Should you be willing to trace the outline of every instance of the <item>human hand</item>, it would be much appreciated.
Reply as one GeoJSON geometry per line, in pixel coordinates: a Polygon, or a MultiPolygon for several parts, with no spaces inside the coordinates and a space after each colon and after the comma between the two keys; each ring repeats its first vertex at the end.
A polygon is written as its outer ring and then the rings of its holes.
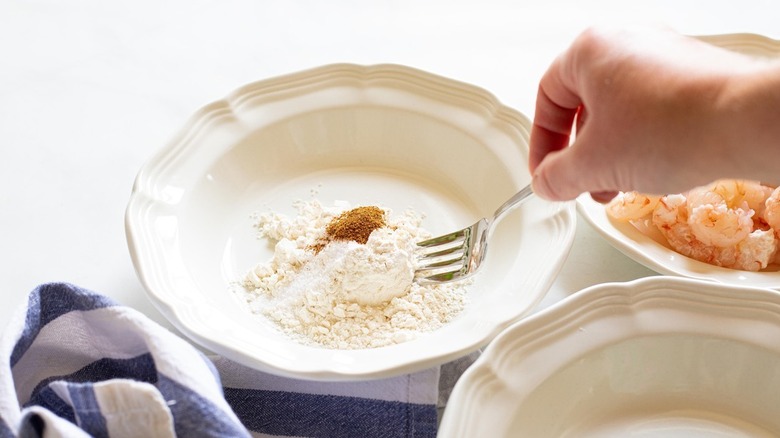
{"type": "MultiPolygon", "coordinates": [[[[755,122],[750,117],[767,118],[745,102],[743,90],[751,89],[743,84],[757,82],[756,71],[763,71],[766,63],[728,51],[666,29],[649,29],[620,30],[595,28],[584,31],[551,65],[540,82],[530,146],[529,166],[532,173],[534,191],[545,199],[568,200],[589,191],[595,200],[606,202],[620,190],[634,190],[655,194],[676,193],[724,177],[743,177],[750,172],[751,163],[741,157],[739,152],[746,153],[744,141],[755,122]],[[575,140],[568,146],[574,123],[577,127],[575,140]]],[[[780,173],[776,160],[772,172],[780,173]]]]}

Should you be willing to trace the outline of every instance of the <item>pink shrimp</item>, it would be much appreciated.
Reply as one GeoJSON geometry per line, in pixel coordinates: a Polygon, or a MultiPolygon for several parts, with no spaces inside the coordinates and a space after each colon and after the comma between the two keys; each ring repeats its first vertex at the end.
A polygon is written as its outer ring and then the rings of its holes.
{"type": "Polygon", "coordinates": [[[752,232],[742,241],[736,245],[736,259],[733,265],[727,267],[751,271],[758,271],[765,268],[774,261],[776,256],[778,247],[776,238],[771,230],[761,230],[759,229],[752,232]]]}
{"type": "Polygon", "coordinates": [[[695,237],[703,243],[720,247],[727,247],[735,245],[744,239],[753,229],[753,220],[754,210],[749,207],[744,196],[744,192],[734,184],[728,184],[717,182],[710,185],[693,189],[687,193],[688,222],[695,237]],[[740,202],[736,206],[734,202],[740,202]]]}
{"type": "Polygon", "coordinates": [[[609,216],[615,219],[625,221],[633,221],[640,220],[651,215],[661,197],[648,195],[633,191],[629,192],[620,192],[615,198],[611,200],[607,206],[607,212],[609,216]]]}
{"type": "MultiPolygon", "coordinates": [[[[711,263],[719,259],[716,248],[705,244],[696,238],[688,222],[688,214],[686,198],[680,194],[663,196],[653,212],[652,222],[666,239],[674,251],[686,256],[701,261],[711,263]]],[[[724,260],[726,264],[732,260],[724,260]]]]}
{"type": "MultiPolygon", "coordinates": [[[[780,239],[780,187],[774,189],[770,196],[765,200],[765,207],[762,213],[762,218],[773,232],[776,239],[780,239]]],[[[774,262],[780,264],[780,251],[777,251],[776,253],[774,262]]]]}
{"type": "Polygon", "coordinates": [[[777,251],[777,240],[771,232],[761,230],[749,231],[744,238],[732,245],[717,245],[703,242],[697,237],[689,215],[690,207],[684,195],[669,195],[661,198],[653,213],[653,223],[664,236],[675,251],[685,256],[707,263],[728,268],[756,271],[763,269],[773,260],[777,251]]]}
{"type": "Polygon", "coordinates": [[[673,250],[685,256],[713,265],[741,270],[754,271],[765,269],[771,263],[780,263],[780,188],[774,189],[755,181],[733,180],[719,180],[705,186],[695,188],[684,194],[675,194],[659,197],[633,192],[620,193],[607,207],[607,214],[614,219],[630,222],[642,232],[653,232],[657,229],[673,250]]]}
{"type": "Polygon", "coordinates": [[[716,181],[709,186],[711,191],[721,196],[729,208],[735,208],[742,207],[746,204],[748,208],[754,210],[759,217],[763,212],[765,204],[765,200],[770,196],[773,191],[772,187],[764,185],[756,181],[731,179],[725,179],[716,181]]]}
{"type": "Polygon", "coordinates": [[[771,195],[766,198],[764,210],[761,215],[765,222],[774,230],[776,235],[780,236],[780,211],[780,186],[772,191],[771,195]]]}

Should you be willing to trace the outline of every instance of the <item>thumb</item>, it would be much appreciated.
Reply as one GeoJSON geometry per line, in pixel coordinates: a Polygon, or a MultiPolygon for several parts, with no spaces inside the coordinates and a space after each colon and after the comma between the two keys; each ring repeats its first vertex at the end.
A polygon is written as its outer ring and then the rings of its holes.
{"type": "Polygon", "coordinates": [[[532,187],[535,194],[545,199],[553,201],[566,201],[574,199],[585,190],[582,186],[581,181],[577,181],[581,174],[576,167],[576,160],[572,159],[572,148],[570,147],[561,150],[548,153],[535,169],[532,180],[532,187]]]}
{"type": "Polygon", "coordinates": [[[625,182],[621,183],[627,175],[628,170],[603,154],[592,153],[585,143],[590,140],[587,130],[583,131],[570,147],[549,153],[535,169],[532,180],[532,186],[536,194],[543,198],[554,201],[566,201],[574,199],[584,192],[590,192],[595,201],[606,202],[614,196],[617,190],[625,189],[629,186],[625,182]]]}

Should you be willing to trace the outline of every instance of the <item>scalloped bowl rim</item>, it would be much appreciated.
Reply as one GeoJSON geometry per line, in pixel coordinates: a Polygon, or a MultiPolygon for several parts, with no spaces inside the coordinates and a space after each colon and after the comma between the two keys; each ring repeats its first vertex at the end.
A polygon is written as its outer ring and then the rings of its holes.
{"type": "Polygon", "coordinates": [[[195,313],[180,290],[176,291],[166,273],[157,272],[155,265],[162,256],[149,249],[144,213],[160,204],[175,202],[180,193],[170,193],[154,184],[172,164],[197,147],[198,136],[210,129],[221,120],[238,118],[245,103],[253,99],[285,99],[285,93],[292,89],[305,95],[307,87],[325,86],[330,81],[336,84],[343,79],[368,82],[388,77],[404,80],[435,93],[443,93],[454,100],[467,98],[464,107],[476,105],[481,110],[487,109],[493,123],[502,122],[523,131],[525,141],[523,153],[527,154],[527,138],[530,123],[526,117],[501,103],[490,93],[482,88],[401,65],[385,64],[366,66],[351,64],[333,64],[255,82],[239,88],[224,99],[205,106],[194,114],[172,141],[154,155],[140,170],[135,181],[125,217],[127,241],[136,272],[152,302],[177,329],[207,349],[247,366],[276,374],[297,378],[323,380],[355,380],[384,377],[421,370],[457,358],[483,345],[512,323],[527,315],[546,293],[564,262],[573,241],[576,216],[574,203],[561,203],[549,208],[559,234],[546,251],[550,251],[546,275],[533,278],[529,289],[534,295],[509,317],[504,309],[502,315],[475,324],[474,333],[465,333],[459,344],[437,345],[428,343],[429,351],[421,351],[414,341],[377,349],[355,350],[329,350],[293,345],[289,351],[282,345],[283,354],[264,355],[269,349],[278,348],[265,346],[258,351],[251,345],[223,341],[207,324],[194,317],[195,313]]]}
{"type": "MultiPolygon", "coordinates": [[[[481,421],[480,409],[489,409],[478,402],[496,396],[496,392],[506,392],[517,406],[505,406],[507,418],[535,390],[561,370],[591,353],[602,350],[623,341],[682,334],[727,340],[768,350],[780,358],[780,347],[769,334],[780,336],[780,293],[771,289],[734,286],[681,277],[653,276],[627,282],[598,284],[582,290],[549,307],[514,324],[494,339],[481,356],[461,377],[454,389],[443,418],[441,432],[449,436],[466,436],[477,431],[485,432],[490,426],[481,421]],[[540,368],[541,357],[547,359],[540,368]],[[708,320],[713,324],[700,324],[708,320]]],[[[495,430],[491,436],[499,436],[495,430]]]]}

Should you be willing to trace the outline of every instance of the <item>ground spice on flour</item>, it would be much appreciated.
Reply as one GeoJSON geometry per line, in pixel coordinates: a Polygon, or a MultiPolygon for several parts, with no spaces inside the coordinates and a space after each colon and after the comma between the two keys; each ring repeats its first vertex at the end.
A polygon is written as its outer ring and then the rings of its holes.
{"type": "Polygon", "coordinates": [[[292,218],[273,212],[258,214],[256,224],[259,236],[276,242],[273,257],[250,270],[238,291],[253,312],[272,321],[285,333],[301,343],[329,348],[348,349],[380,347],[406,341],[443,326],[460,313],[465,306],[466,296],[463,283],[453,283],[422,285],[415,282],[413,253],[416,242],[431,236],[421,227],[422,217],[411,209],[393,217],[388,209],[372,206],[350,209],[348,204],[341,202],[328,209],[315,200],[295,202],[299,214],[292,218]]]}
{"type": "Polygon", "coordinates": [[[381,209],[375,206],[364,206],[352,209],[341,214],[330,222],[326,228],[326,231],[329,237],[334,240],[351,240],[364,245],[373,231],[377,229],[385,226],[385,212],[381,209]]]}

